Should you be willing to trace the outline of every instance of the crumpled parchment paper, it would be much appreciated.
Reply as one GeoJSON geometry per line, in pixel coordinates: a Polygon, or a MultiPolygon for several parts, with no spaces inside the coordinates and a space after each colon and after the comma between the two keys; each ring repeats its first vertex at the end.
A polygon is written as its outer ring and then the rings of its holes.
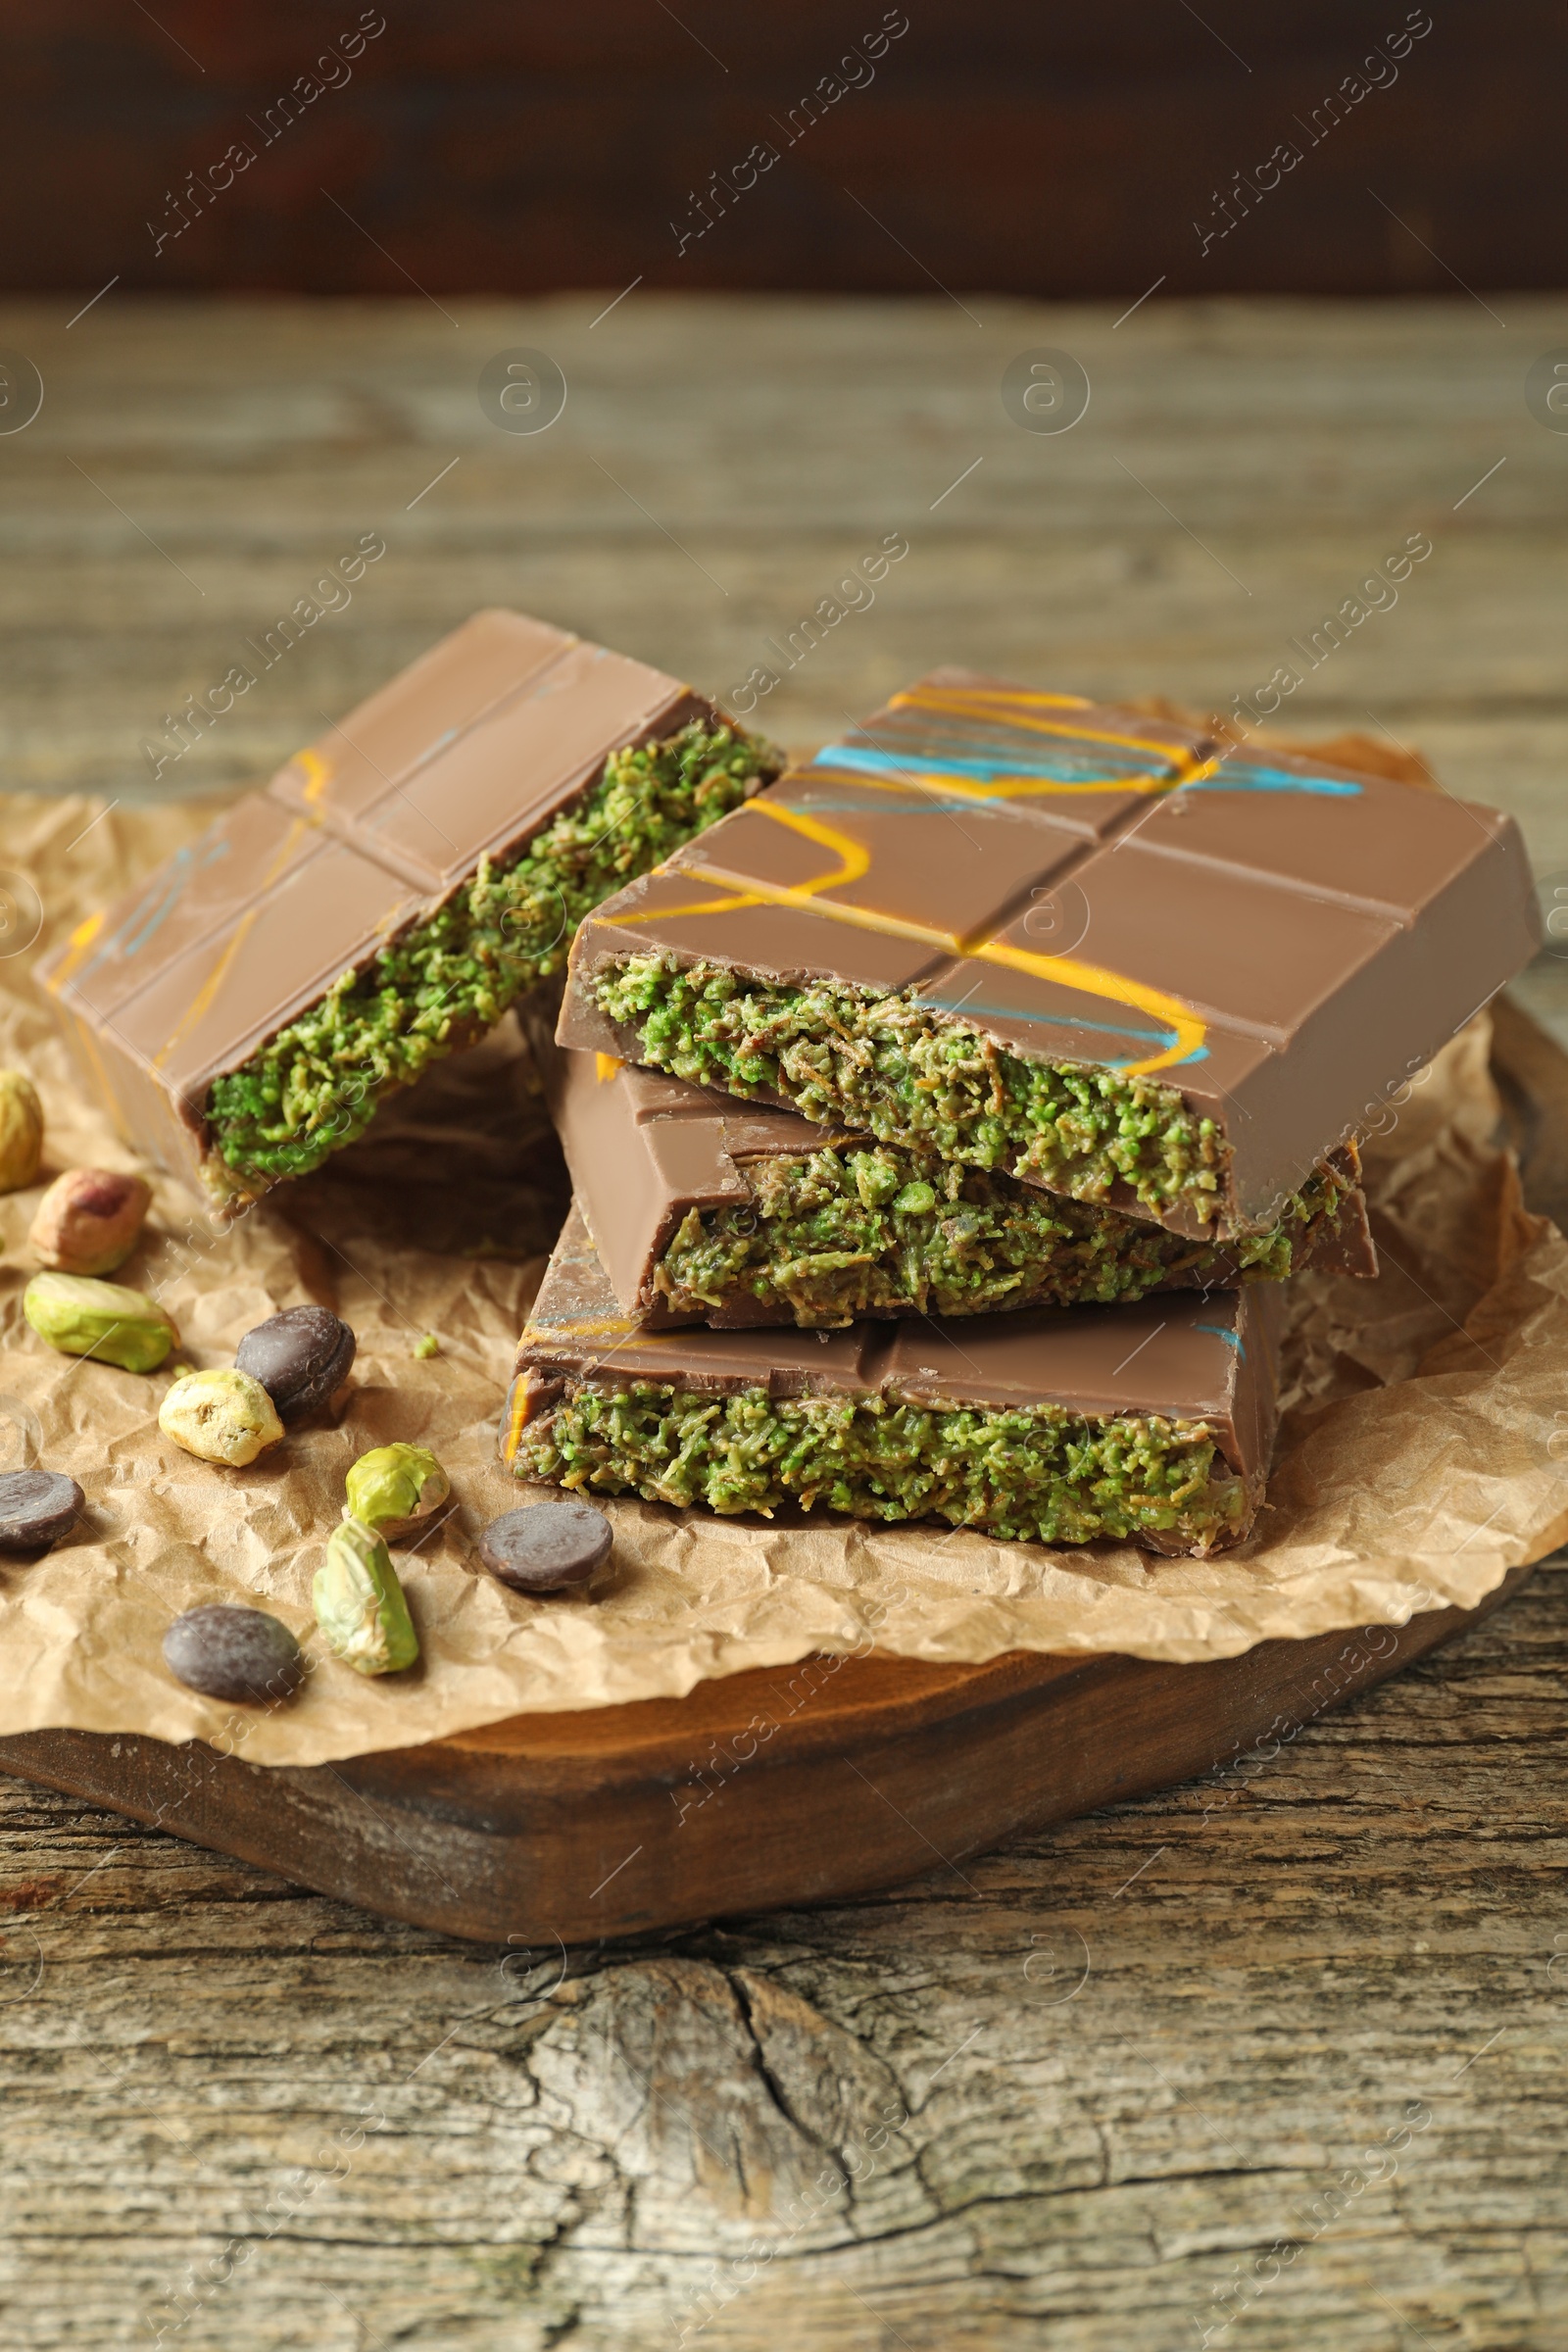
{"type": "Polygon", "coordinates": [[[158,1178],[147,1244],[116,1279],[160,1290],[181,1329],[185,1349],[152,1377],[54,1354],[24,1325],[25,1236],[43,1182],[66,1165],[135,1166],[81,1085],[27,976],[33,955],[200,827],[204,808],[104,811],[92,801],[11,799],[0,809],[0,1062],[29,1070],[45,1099],[49,1137],[40,1184],[0,1201],[0,1470],[39,1462],[76,1477],[88,1497],[85,1524],[40,1561],[0,1560],[0,1736],[50,1726],[213,1740],[262,1764],[306,1764],[430,1740],[509,1715],[683,1693],[703,1679],[865,1645],[933,1661],[982,1661],[1009,1649],[1112,1650],[1182,1661],[1484,1598],[1512,1567],[1555,1548],[1568,1527],[1568,1244],[1523,1208],[1511,1160],[1496,1148],[1483,1016],[1417,1080],[1367,1156],[1384,1273],[1374,1285],[1306,1275],[1294,1286],[1287,1417],[1266,1507],[1246,1545],[1209,1561],[1160,1559],[1128,1545],[1055,1551],[929,1527],[889,1531],[822,1517],[768,1524],[611,1500],[617,1545],[594,1599],[527,1602],[478,1569],[472,1543],[488,1518],[547,1492],[516,1487],[494,1460],[494,1432],[521,1321],[566,1203],[565,1178],[514,1026],[427,1075],[361,1143],[219,1236],[180,1189],[158,1178]],[[409,1674],[368,1682],[332,1658],[314,1630],[309,1589],[356,1454],[397,1437],[435,1448],[462,1506],[417,1551],[398,1554],[424,1655],[409,1674]],[[160,1435],[158,1401],[181,1366],[228,1363],[241,1334],[279,1307],[314,1299],[345,1315],[360,1337],[354,1386],[337,1423],[303,1430],[245,1472],[199,1463],[160,1435]],[[184,1690],[162,1665],[161,1635],[180,1609],[212,1599],[251,1600],[279,1614],[304,1641],[313,1670],[296,1701],[271,1711],[228,1708],[184,1690]],[[442,1341],[433,1361],[411,1352],[425,1331],[442,1341]]]}

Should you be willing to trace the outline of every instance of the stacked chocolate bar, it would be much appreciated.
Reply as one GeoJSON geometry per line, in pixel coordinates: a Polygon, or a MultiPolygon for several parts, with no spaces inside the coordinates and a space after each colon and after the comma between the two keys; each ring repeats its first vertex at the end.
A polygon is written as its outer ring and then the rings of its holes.
{"type": "Polygon", "coordinates": [[[1171,1552],[1206,1552],[1243,1537],[1261,1502],[1274,1431],[1282,1281],[1306,1264],[1374,1273],[1354,1137],[1533,952],[1537,927],[1523,845],[1510,819],[1436,791],[1308,758],[1251,756],[1163,719],[942,669],[598,907],[577,931],[558,1038],[534,1037],[577,1197],[524,1336],[502,1443],[517,1476],[730,1511],[818,1506],[880,1522],[932,1518],[1004,1537],[1072,1544],[1106,1535],[1171,1552]]]}
{"type": "Polygon", "coordinates": [[[1177,723],[943,669],[776,783],[777,759],[681,682],[534,620],[482,612],[297,757],[120,905],[88,920],[39,970],[69,1037],[126,1138],[230,1213],[362,1134],[384,1097],[522,1005],[577,1195],[524,1337],[502,1438],[517,1476],[730,1511],[818,1506],[876,1521],[937,1519],[1008,1537],[1071,1543],[1105,1535],[1199,1553],[1244,1535],[1261,1498],[1273,1434],[1281,1284],[1303,1265],[1373,1272],[1355,1134],[1532,954],[1537,926],[1522,843],[1510,820],[1444,794],[1306,758],[1252,757],[1177,723]],[[559,1047],[549,1024],[570,948],[559,1047]]]}

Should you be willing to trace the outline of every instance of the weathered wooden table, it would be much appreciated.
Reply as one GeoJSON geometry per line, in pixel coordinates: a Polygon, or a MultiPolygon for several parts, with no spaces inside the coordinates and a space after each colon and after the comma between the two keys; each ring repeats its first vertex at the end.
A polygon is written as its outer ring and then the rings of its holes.
{"type": "MultiPolygon", "coordinates": [[[[1557,2351],[1568,2340],[1567,1914],[1562,1905],[1564,1582],[1548,1571],[1472,1637],[1270,1755],[849,1907],[725,1923],[641,1946],[508,1954],[392,1926],[15,1782],[4,1782],[0,2330],[8,2347],[179,2345],[191,2352],[523,2352],[674,2344],[1112,2352],[1232,2342],[1270,2352],[1557,2351]]],[[[1525,408],[1528,364],[1568,341],[1568,304],[1465,299],[1446,305],[1049,312],[979,297],[883,305],[605,303],[174,307],[12,305],[0,334],[43,372],[43,413],[0,444],[9,671],[0,734],[5,785],[130,799],[248,780],[480,601],[528,606],[728,691],[760,667],[782,674],[755,715],[790,744],[809,744],[923,663],[954,658],[1096,692],[1152,690],[1229,708],[1287,664],[1303,673],[1284,716],[1420,739],[1453,784],[1517,809],[1544,875],[1568,877],[1562,569],[1568,445],[1525,408]],[[387,546],[342,606],[309,622],[217,724],[172,731],[186,695],[205,695],[368,531],[387,546]],[[1093,382],[1089,414],[1060,435],[1019,430],[998,397],[1004,365],[1042,346],[1070,351],[1093,382]],[[486,359],[542,347],[567,374],[566,412],[542,434],[502,433],[475,398],[486,359]],[[1363,582],[1415,532],[1433,544],[1391,604],[1363,582]],[[890,534],[908,543],[868,603],[845,582],[890,534]],[[1312,633],[1358,593],[1363,614],[1312,667],[1312,633]],[[831,596],[844,617],[800,627],[831,596]]],[[[1568,1034],[1568,966],[1545,956],[1520,994],[1568,1034]]]]}

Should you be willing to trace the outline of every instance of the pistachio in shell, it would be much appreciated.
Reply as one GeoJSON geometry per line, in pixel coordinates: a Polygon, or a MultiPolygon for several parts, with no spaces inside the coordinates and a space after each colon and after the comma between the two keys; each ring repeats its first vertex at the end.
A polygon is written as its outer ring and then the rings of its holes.
{"type": "Polygon", "coordinates": [[[426,1525],[450,1498],[450,1482],[436,1456],[426,1448],[399,1442],[368,1451],[353,1464],[346,1477],[347,1517],[355,1518],[390,1540],[426,1525]]]}
{"type": "Polygon", "coordinates": [[[370,1677],[404,1670],[417,1660],[419,1646],[404,1594],[384,1541],[373,1529],[351,1516],[339,1523],[328,1539],[325,1557],[313,1582],[313,1603],[318,1623],[332,1651],[355,1671],[370,1677]]]}

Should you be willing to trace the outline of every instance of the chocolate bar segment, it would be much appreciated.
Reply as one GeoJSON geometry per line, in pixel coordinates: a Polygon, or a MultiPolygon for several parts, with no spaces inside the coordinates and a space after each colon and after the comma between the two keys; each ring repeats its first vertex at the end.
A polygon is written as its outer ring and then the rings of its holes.
{"type": "Polygon", "coordinates": [[[366,1128],[379,1101],[435,1057],[474,1041],[529,985],[562,966],[574,924],[590,906],[746,798],[777,763],[677,680],[533,619],[495,610],[476,615],[309,747],[121,903],[90,920],[39,969],[69,1038],[126,1139],[227,1209],[315,1165],[366,1128]]]}
{"type": "Polygon", "coordinates": [[[606,1053],[913,1149],[1212,1240],[1263,1232],[1309,1174],[1528,959],[1540,935],[1525,852],[1512,819],[1443,793],[1298,756],[1250,757],[1177,724],[942,669],[598,910],[576,939],[560,1035],[564,1045],[606,1053]]]}
{"type": "Polygon", "coordinates": [[[791,1505],[888,1523],[936,1518],[1000,1538],[1075,1545],[1105,1535],[1164,1552],[1207,1553],[1243,1539],[1262,1497],[1277,1418],[1278,1286],[1108,1308],[1040,1309],[962,1322],[863,1322],[836,1332],[688,1330],[655,1333],[622,1313],[576,1207],[553,1257],[522,1343],[501,1434],[501,1454],[519,1479],[544,1480],[589,1496],[636,1492],[651,1500],[767,1515],[791,1505]]]}
{"type": "Polygon", "coordinates": [[[702,1322],[719,1329],[787,1324],[824,1330],[867,1316],[970,1315],[1047,1305],[1123,1302],[1168,1289],[1217,1289],[1245,1279],[1281,1278],[1308,1264],[1369,1276],[1377,1271],[1352,1146],[1312,1175],[1274,1229],[1225,1245],[1179,1236],[1154,1223],[1055,1196],[1000,1174],[915,1156],[854,1131],[826,1129],[786,1110],[745,1102],[607,1056],[561,1049],[551,1039],[543,990],[523,1022],[583,1213],[620,1306],[656,1330],[702,1322]]]}

